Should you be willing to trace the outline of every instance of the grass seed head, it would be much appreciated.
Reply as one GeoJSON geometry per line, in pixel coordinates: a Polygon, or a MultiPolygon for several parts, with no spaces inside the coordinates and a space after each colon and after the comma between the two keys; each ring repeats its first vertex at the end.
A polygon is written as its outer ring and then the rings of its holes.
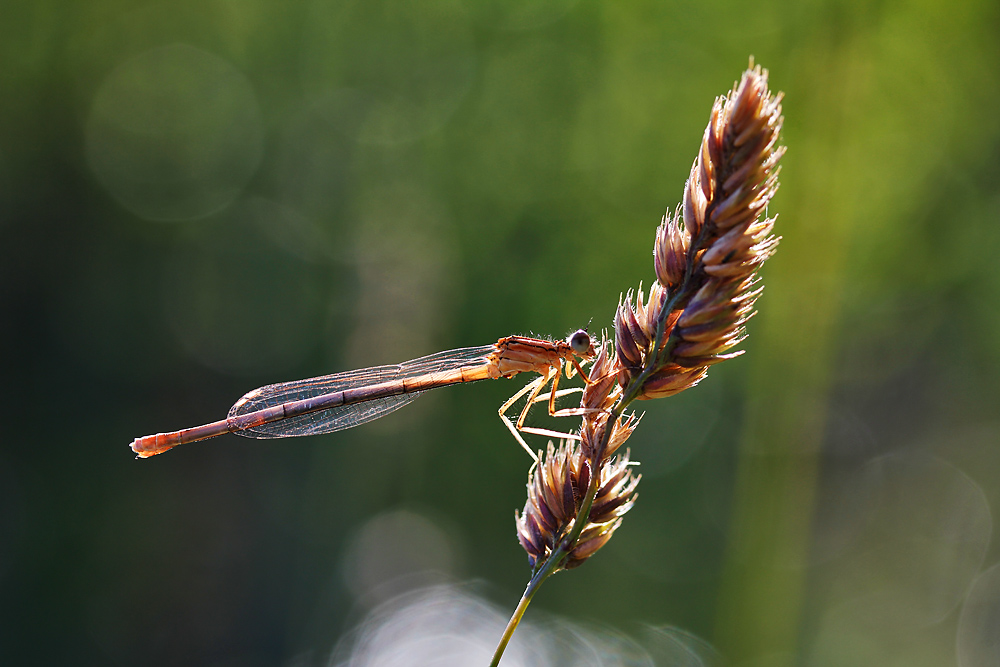
{"type": "Polygon", "coordinates": [[[763,215],[778,186],[778,163],[785,150],[778,143],[782,123],[781,96],[769,93],[766,71],[757,66],[747,70],[729,94],[715,100],[699,152],[690,170],[681,211],[665,215],[657,231],[654,247],[654,268],[657,278],[646,301],[640,288],[633,296],[631,290],[619,304],[615,319],[615,346],[622,368],[618,379],[623,387],[651,364],[653,369],[644,382],[637,398],[648,399],[673,395],[700,382],[709,366],[741,354],[732,350],[746,338],[745,322],[754,315],[754,303],[761,291],[755,274],[776,249],[779,239],[772,234],[775,219],[763,215]],[[658,326],[664,327],[660,345],[656,345],[658,326]]]}
{"type": "Polygon", "coordinates": [[[668,397],[697,384],[706,376],[709,366],[742,354],[735,349],[746,337],[745,324],[754,313],[754,304],[762,289],[756,276],[760,267],[775,251],[779,239],[772,234],[775,220],[763,215],[778,186],[778,163],[785,149],[777,144],[782,122],[780,96],[769,93],[766,70],[751,66],[729,94],[716,100],[678,210],[665,214],[656,232],[653,254],[656,279],[646,295],[641,286],[620,298],[614,321],[614,345],[605,340],[598,346],[581,399],[582,420],[578,441],[565,441],[557,448],[551,443],[529,475],[527,500],[522,513],[515,513],[519,541],[528,554],[532,568],[537,569],[559,550],[566,554],[557,569],[575,568],[605,545],[635,502],[639,476],[633,474],[628,453],[615,457],[638,424],[639,417],[621,412],[630,400],[668,397]],[[589,491],[596,493],[584,526],[575,531],[575,524],[589,491]],[[638,389],[633,385],[639,375],[644,379],[638,389]],[[573,544],[562,544],[576,534],[573,544]]]}
{"type": "MultiPolygon", "coordinates": [[[[591,465],[578,443],[564,440],[557,449],[551,441],[544,455],[529,475],[527,486],[528,496],[523,512],[515,514],[519,542],[528,554],[532,569],[544,562],[571,531],[584,494],[590,483],[591,465]]],[[[634,474],[627,454],[616,459],[605,459],[599,470],[598,491],[590,511],[587,522],[574,544],[569,546],[568,554],[559,569],[571,569],[578,566],[595,553],[608,541],[621,522],[621,518],[633,505],[637,496],[636,489],[641,476],[634,474]]]]}

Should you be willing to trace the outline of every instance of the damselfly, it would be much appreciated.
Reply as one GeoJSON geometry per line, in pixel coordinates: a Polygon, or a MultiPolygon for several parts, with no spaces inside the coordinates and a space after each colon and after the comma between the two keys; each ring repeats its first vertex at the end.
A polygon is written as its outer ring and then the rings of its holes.
{"type": "Polygon", "coordinates": [[[524,426],[527,415],[545,385],[551,380],[552,386],[548,401],[548,413],[557,417],[581,414],[581,408],[555,410],[556,397],[576,390],[558,391],[559,377],[565,363],[565,375],[570,378],[574,371],[586,380],[579,360],[590,360],[596,352],[587,331],[578,330],[560,342],[520,336],[505,337],[490,345],[445,351],[399,364],[373,367],[307,379],[264,386],[247,393],[232,406],[226,419],[195,427],[136,438],[130,446],[140,459],[150,457],[177,446],[229,433],[255,438],[278,438],[321,434],[352,428],[383,416],[409,403],[426,390],[460,383],[514,376],[519,373],[532,372],[541,374],[500,407],[499,414],[518,442],[534,458],[534,454],[518,431],[561,437],[577,437],[570,434],[524,426]],[[527,403],[515,423],[505,413],[523,394],[528,394],[527,403]]]}

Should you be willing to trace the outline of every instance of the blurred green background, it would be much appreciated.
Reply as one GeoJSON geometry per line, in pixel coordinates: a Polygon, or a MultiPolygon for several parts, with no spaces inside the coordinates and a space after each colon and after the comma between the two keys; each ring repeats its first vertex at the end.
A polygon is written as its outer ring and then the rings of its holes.
{"type": "Polygon", "coordinates": [[[664,210],[677,205],[715,96],[725,93],[753,55],[786,95],[782,186],[771,206],[784,242],[763,272],[767,287],[742,358],[713,369],[705,383],[682,395],[650,404],[630,444],[643,474],[639,502],[609,545],[582,568],[547,582],[528,613],[631,635],[646,625],[681,627],[738,665],[1000,665],[1000,551],[991,536],[1000,492],[1000,11],[997,2],[642,2],[201,0],[170,2],[5,0],[0,16],[0,589],[0,663],[7,665],[325,665],[333,645],[377,604],[417,585],[480,580],[476,594],[509,614],[529,575],[512,527],[529,462],[496,417],[496,407],[522,383],[502,381],[441,390],[379,422],[344,433],[286,441],[255,441],[229,436],[137,462],[126,447],[135,436],[220,420],[237,397],[256,386],[491,342],[514,332],[560,336],[591,321],[591,332],[609,327],[620,293],[652,279],[652,234],[664,210]]]}

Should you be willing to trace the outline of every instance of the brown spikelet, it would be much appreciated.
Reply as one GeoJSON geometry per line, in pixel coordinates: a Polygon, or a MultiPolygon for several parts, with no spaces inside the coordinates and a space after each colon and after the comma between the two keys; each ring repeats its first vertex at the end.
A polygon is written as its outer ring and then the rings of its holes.
{"type": "Polygon", "coordinates": [[[651,288],[648,300],[645,299],[641,284],[635,294],[630,290],[625,296],[624,302],[620,300],[615,319],[615,340],[617,356],[622,367],[636,373],[643,366],[650,344],[654,337],[659,317],[665,302],[667,292],[659,282],[654,282],[651,288]]]}
{"type": "MultiPolygon", "coordinates": [[[[528,496],[522,513],[515,512],[518,540],[528,554],[532,570],[544,561],[571,531],[584,494],[590,483],[591,463],[583,454],[578,443],[563,440],[558,449],[550,442],[544,456],[530,474],[527,486],[528,496]]],[[[636,487],[641,476],[633,475],[627,452],[622,458],[606,460],[600,468],[597,493],[585,525],[573,545],[568,545],[568,555],[558,569],[569,569],[579,566],[605,544],[620,524],[621,518],[633,505],[637,496],[636,487]]]]}
{"type": "Polygon", "coordinates": [[[618,363],[606,340],[599,345],[588,376],[589,383],[584,387],[580,404],[581,408],[596,410],[606,410],[610,408],[621,392],[617,382],[618,363]]]}
{"type": "Polygon", "coordinates": [[[664,215],[655,237],[654,248],[654,268],[658,282],[667,288],[675,288],[681,284],[687,269],[687,258],[692,239],[688,230],[684,225],[678,211],[672,216],[668,210],[664,215]]]}
{"type": "Polygon", "coordinates": [[[583,455],[596,466],[614,454],[630,435],[639,421],[630,415],[616,420],[608,442],[603,444],[604,449],[599,451],[606,426],[611,415],[610,409],[620,396],[621,390],[619,379],[621,367],[608,341],[604,340],[597,346],[597,353],[588,376],[589,383],[583,390],[580,406],[584,411],[580,434],[580,445],[583,455]]]}
{"type": "Polygon", "coordinates": [[[607,410],[602,412],[590,414],[584,418],[580,433],[580,446],[583,453],[589,460],[597,462],[602,461],[613,455],[628,438],[638,424],[639,419],[632,415],[624,415],[613,422],[612,430],[607,443],[603,443],[604,434],[610,420],[610,414],[607,410]],[[602,443],[605,449],[600,449],[602,443]]]}
{"type": "MultiPolygon", "coordinates": [[[[630,303],[628,301],[619,304],[615,319],[615,337],[616,353],[624,370],[635,375],[640,371],[644,360],[646,347],[650,342],[647,335],[637,336],[631,326],[636,322],[634,311],[630,303]]],[[[631,300],[631,292],[625,297],[631,300]]]]}
{"type": "Polygon", "coordinates": [[[676,364],[667,364],[651,376],[643,385],[643,391],[637,398],[641,400],[647,400],[672,396],[696,385],[707,375],[707,366],[692,368],[685,368],[676,364]]]}
{"type": "Polygon", "coordinates": [[[778,162],[785,148],[777,145],[782,123],[780,95],[772,95],[767,86],[767,71],[752,66],[729,94],[716,100],[686,187],[681,214],[665,215],[657,231],[654,252],[654,268],[657,278],[645,303],[640,287],[634,298],[631,291],[619,305],[615,320],[615,346],[622,368],[618,378],[623,387],[646,368],[653,367],[635,398],[648,399],[672,395],[696,384],[705,376],[708,366],[741,354],[730,351],[746,338],[745,325],[762,288],[757,285],[756,272],[775,251],[779,239],[772,234],[775,219],[762,216],[778,185],[778,162]],[[656,346],[657,328],[662,323],[663,338],[656,346]]]}

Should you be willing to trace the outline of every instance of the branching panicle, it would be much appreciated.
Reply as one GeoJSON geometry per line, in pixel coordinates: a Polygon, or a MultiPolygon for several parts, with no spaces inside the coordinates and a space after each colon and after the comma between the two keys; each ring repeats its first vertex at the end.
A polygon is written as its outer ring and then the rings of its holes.
{"type": "Polygon", "coordinates": [[[777,145],[782,122],[780,96],[772,96],[767,87],[767,72],[756,67],[746,72],[731,94],[716,100],[686,186],[682,213],[666,214],[655,235],[654,268],[657,278],[650,295],[658,288],[665,294],[665,304],[644,303],[640,289],[634,302],[630,291],[616,313],[616,348],[624,366],[618,381],[625,387],[646,370],[635,398],[648,399],[672,395],[699,382],[710,365],[740,354],[729,352],[747,336],[743,325],[753,314],[753,304],[760,292],[754,276],[763,263],[774,253],[779,239],[772,234],[775,218],[761,217],[777,188],[778,162],[785,149],[777,145]],[[656,317],[643,319],[653,308],[656,317]]]}
{"type": "Polygon", "coordinates": [[[754,304],[762,291],[756,272],[775,251],[779,239],[772,234],[775,219],[765,217],[766,209],[778,186],[778,163],[785,150],[777,145],[782,123],[780,96],[768,91],[766,70],[752,66],[728,95],[715,101],[699,152],[686,183],[682,208],[664,215],[656,233],[653,255],[656,279],[645,296],[641,286],[620,298],[614,321],[614,346],[601,342],[581,397],[579,442],[565,440],[557,449],[552,443],[529,475],[527,500],[522,514],[515,513],[519,541],[528,554],[534,573],[494,656],[494,667],[538,586],[554,572],[577,567],[605,545],[635,501],[639,475],[634,475],[628,453],[615,457],[640,420],[625,411],[632,401],[667,397],[694,386],[706,376],[709,366],[742,354],[732,350],[746,338],[745,324],[754,314],[754,304]]]}
{"type": "MultiPolygon", "coordinates": [[[[550,442],[546,453],[530,476],[527,487],[528,497],[522,513],[515,513],[519,541],[528,555],[533,570],[549,557],[573,526],[583,498],[590,484],[590,463],[577,443],[564,440],[558,449],[550,442]]],[[[623,457],[609,461],[601,467],[597,494],[591,506],[586,523],[559,569],[570,569],[580,565],[608,541],[621,522],[621,518],[633,505],[637,496],[636,487],[641,476],[633,475],[627,452],[623,457]]]]}

